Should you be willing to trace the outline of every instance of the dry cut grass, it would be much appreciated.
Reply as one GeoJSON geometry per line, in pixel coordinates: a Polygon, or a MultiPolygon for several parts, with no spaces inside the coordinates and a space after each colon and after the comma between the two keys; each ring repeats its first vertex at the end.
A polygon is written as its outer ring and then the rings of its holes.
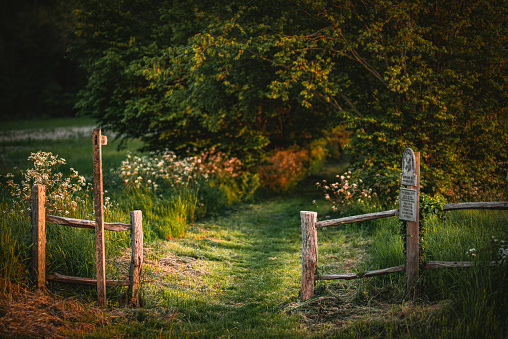
{"type": "Polygon", "coordinates": [[[113,317],[97,307],[83,304],[76,300],[68,298],[64,299],[45,291],[31,291],[19,288],[14,292],[0,293],[0,336],[17,336],[39,338],[67,338],[71,336],[79,336],[96,330],[111,323],[113,317]]]}

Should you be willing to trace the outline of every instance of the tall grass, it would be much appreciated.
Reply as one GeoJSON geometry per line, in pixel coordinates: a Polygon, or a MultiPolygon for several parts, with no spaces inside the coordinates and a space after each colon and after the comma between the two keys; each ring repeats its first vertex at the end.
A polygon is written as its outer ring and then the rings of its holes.
{"type": "Polygon", "coordinates": [[[175,190],[170,193],[168,191],[155,193],[153,191],[141,188],[138,188],[127,191],[122,191],[113,195],[113,199],[118,202],[118,207],[125,211],[141,210],[143,214],[143,233],[145,241],[153,241],[157,239],[169,239],[182,237],[185,233],[186,227],[189,223],[193,222],[199,213],[198,190],[190,188],[175,190]]]}
{"type": "MultiPolygon", "coordinates": [[[[72,276],[96,278],[95,248],[95,235],[93,230],[83,229],[46,223],[46,271],[59,273],[72,276]]],[[[0,205],[3,214],[0,220],[0,273],[1,290],[7,288],[11,283],[25,286],[29,286],[31,282],[30,271],[32,260],[32,238],[30,219],[26,214],[16,210],[11,210],[11,205],[4,200],[0,205]]],[[[120,254],[124,249],[130,247],[130,232],[114,232],[106,231],[106,255],[109,257],[120,254]]],[[[78,209],[70,217],[93,220],[93,204],[91,199],[83,199],[78,209]]],[[[120,221],[128,224],[128,215],[117,208],[108,208],[105,214],[106,221],[120,221]]]]}
{"type": "Polygon", "coordinates": [[[29,282],[29,268],[31,257],[31,240],[30,223],[29,218],[21,213],[12,214],[9,210],[9,206],[4,202],[0,202],[0,213],[3,213],[0,222],[0,292],[3,292],[10,287],[11,283],[17,285],[28,286],[29,282]]]}
{"type": "MultiPolygon", "coordinates": [[[[500,260],[499,247],[502,241],[508,240],[507,217],[506,212],[494,211],[456,211],[447,213],[444,219],[433,217],[427,222],[428,260],[445,261],[472,261],[477,264],[469,268],[457,268],[420,271],[419,287],[423,300],[434,302],[445,299],[452,300],[452,308],[436,319],[438,327],[429,329],[418,335],[424,337],[428,335],[436,336],[438,331],[445,329],[446,337],[461,337],[472,338],[476,337],[495,338],[505,337],[508,333],[508,311],[506,307],[508,303],[508,271],[505,265],[490,267],[487,263],[500,260]]],[[[380,268],[403,264],[402,243],[396,219],[385,219],[377,229],[369,248],[370,262],[375,268],[380,268]]],[[[388,278],[384,277],[371,284],[378,286],[386,283],[388,278]]],[[[399,274],[399,285],[406,281],[403,274],[399,274]]]]}

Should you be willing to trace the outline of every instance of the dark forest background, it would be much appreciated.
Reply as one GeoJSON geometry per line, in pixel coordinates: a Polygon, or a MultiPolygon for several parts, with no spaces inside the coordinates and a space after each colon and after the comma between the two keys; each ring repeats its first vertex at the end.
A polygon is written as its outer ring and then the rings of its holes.
{"type": "Polygon", "coordinates": [[[77,60],[71,60],[67,56],[67,49],[74,28],[73,1],[38,0],[4,1],[0,15],[0,118],[9,120],[36,117],[53,117],[72,116],[76,114],[74,107],[78,90],[83,87],[85,78],[79,67],[77,60]]]}

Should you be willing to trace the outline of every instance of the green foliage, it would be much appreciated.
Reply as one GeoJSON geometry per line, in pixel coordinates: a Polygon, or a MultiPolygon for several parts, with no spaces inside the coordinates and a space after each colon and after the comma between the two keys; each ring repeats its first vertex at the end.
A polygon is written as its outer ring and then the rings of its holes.
{"type": "MultiPolygon", "coordinates": [[[[425,192],[453,196],[455,188],[474,177],[484,189],[497,180],[499,190],[505,190],[506,184],[499,180],[506,172],[506,149],[508,145],[506,98],[507,7],[504,1],[481,1],[469,3],[417,1],[411,2],[368,1],[358,4],[344,0],[328,3],[308,0],[246,3],[234,1],[173,3],[145,0],[111,4],[98,1],[80,1],[78,39],[74,49],[85,60],[90,82],[79,104],[81,110],[99,119],[102,124],[130,137],[140,137],[153,149],[169,148],[179,152],[191,147],[201,149],[213,147],[240,158],[247,167],[263,157],[265,149],[287,148],[296,144],[302,147],[323,136],[339,124],[346,124],[352,133],[349,147],[354,165],[373,181],[374,175],[397,167],[401,151],[409,146],[422,155],[422,184],[425,192]]],[[[398,179],[395,174],[388,182],[388,195],[394,196],[398,179]]]]}

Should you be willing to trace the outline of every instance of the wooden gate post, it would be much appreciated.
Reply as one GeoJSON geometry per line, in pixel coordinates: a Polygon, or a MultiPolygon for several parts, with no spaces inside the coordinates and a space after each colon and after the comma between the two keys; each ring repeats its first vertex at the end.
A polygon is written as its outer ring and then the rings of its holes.
{"type": "Polygon", "coordinates": [[[32,245],[33,243],[32,252],[33,256],[32,271],[33,278],[37,288],[41,289],[45,288],[46,270],[46,235],[45,226],[46,222],[45,217],[45,196],[46,198],[45,185],[37,184],[32,187],[31,209],[32,245]]]}
{"type": "Polygon", "coordinates": [[[300,293],[303,301],[310,299],[314,294],[315,272],[317,266],[318,258],[317,235],[316,227],[317,217],[317,213],[315,212],[301,211],[302,248],[302,268],[301,289],[300,293]]]}
{"type": "Polygon", "coordinates": [[[105,267],[105,245],[104,222],[103,188],[102,157],[102,145],[107,145],[107,137],[101,135],[101,129],[93,129],[93,161],[94,183],[94,194],[95,216],[95,238],[96,254],[97,284],[98,302],[99,306],[106,306],[106,290],[105,267]]]}
{"type": "Polygon", "coordinates": [[[139,210],[129,212],[130,213],[132,248],[132,254],[129,274],[130,290],[130,304],[137,307],[140,307],[139,293],[140,281],[142,271],[143,259],[143,241],[142,218],[142,212],[139,210]]]}
{"type": "Polygon", "coordinates": [[[419,278],[419,207],[420,185],[420,152],[414,152],[415,160],[416,186],[411,187],[412,189],[416,189],[416,222],[408,221],[406,231],[406,265],[407,287],[407,292],[410,293],[414,288],[419,278]]]}

